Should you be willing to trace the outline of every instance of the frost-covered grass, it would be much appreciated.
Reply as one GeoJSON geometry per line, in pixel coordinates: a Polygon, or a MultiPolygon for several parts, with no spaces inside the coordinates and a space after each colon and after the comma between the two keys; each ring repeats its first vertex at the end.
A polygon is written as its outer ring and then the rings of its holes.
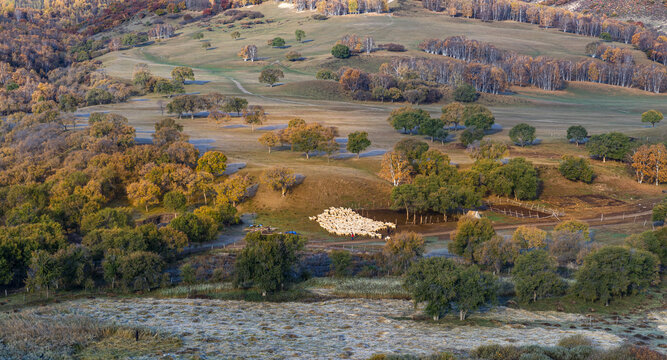
{"type": "Polygon", "coordinates": [[[232,283],[203,283],[201,284],[185,285],[181,285],[173,287],[158,290],[156,295],[163,297],[179,297],[186,296],[192,294],[208,294],[217,293],[225,291],[232,289],[232,283]]]}
{"type": "Polygon", "coordinates": [[[305,288],[311,290],[322,289],[326,289],[325,293],[341,297],[357,297],[379,299],[405,299],[409,298],[409,294],[402,286],[402,279],[393,277],[387,277],[383,278],[314,278],[307,281],[301,285],[305,288]]]}

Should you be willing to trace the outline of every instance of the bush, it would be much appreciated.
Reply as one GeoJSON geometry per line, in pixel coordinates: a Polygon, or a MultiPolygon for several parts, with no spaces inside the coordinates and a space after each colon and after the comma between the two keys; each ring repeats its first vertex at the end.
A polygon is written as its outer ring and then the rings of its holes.
{"type": "Polygon", "coordinates": [[[600,39],[604,40],[604,41],[608,42],[612,41],[612,37],[610,33],[606,32],[602,32],[600,35],[600,39]]]}
{"type": "Polygon", "coordinates": [[[332,263],[332,272],[334,276],[339,277],[343,277],[351,275],[352,269],[352,256],[349,251],[341,250],[334,250],[328,255],[331,259],[332,263]]]}
{"type": "Polygon", "coordinates": [[[487,360],[501,360],[518,359],[521,355],[521,350],[514,346],[503,346],[495,344],[491,345],[482,345],[475,349],[472,353],[476,358],[487,360]]]}
{"type": "Polygon", "coordinates": [[[529,125],[524,123],[522,123],[515,126],[510,130],[509,135],[510,139],[516,144],[523,147],[527,145],[532,145],[536,137],[535,134],[536,130],[535,127],[529,125]]]}
{"type": "Polygon", "coordinates": [[[591,183],[594,177],[594,173],[592,168],[589,164],[587,160],[583,158],[575,158],[575,157],[566,155],[561,162],[558,169],[562,176],[569,180],[574,181],[581,181],[585,183],[591,183]]]}
{"type": "Polygon", "coordinates": [[[330,70],[326,69],[321,69],[317,72],[316,77],[316,79],[323,80],[330,80],[339,81],[339,77],[338,74],[330,70]]]}
{"type": "Polygon", "coordinates": [[[104,104],[108,104],[112,103],[114,99],[112,94],[107,91],[103,89],[97,88],[93,88],[88,91],[86,95],[86,104],[89,106],[104,104]]]}
{"type": "Polygon", "coordinates": [[[379,48],[387,51],[394,52],[404,52],[408,50],[403,45],[394,43],[386,43],[388,44],[383,44],[379,45],[379,48]]]}
{"type": "Polygon", "coordinates": [[[321,21],[329,19],[328,18],[328,17],[322,14],[315,14],[311,17],[315,20],[321,21]]]}
{"type": "Polygon", "coordinates": [[[201,218],[191,213],[186,213],[172,220],[169,226],[186,234],[190,242],[204,242],[212,240],[215,235],[211,233],[210,228],[201,218]]]}
{"type": "Polygon", "coordinates": [[[574,348],[580,346],[593,346],[592,341],[588,338],[580,334],[574,335],[563,338],[558,342],[558,346],[569,348],[574,348]]]}
{"type": "Polygon", "coordinates": [[[285,40],[282,38],[280,37],[276,37],[269,41],[269,45],[270,45],[274,47],[281,47],[285,46],[285,40]]]}
{"type": "Polygon", "coordinates": [[[331,53],[334,57],[341,59],[345,59],[350,57],[350,49],[345,45],[341,44],[337,44],[332,48],[331,53]]]}
{"type": "Polygon", "coordinates": [[[296,51],[289,51],[285,56],[287,60],[292,61],[297,61],[303,59],[302,54],[296,51]]]}
{"type": "Polygon", "coordinates": [[[457,87],[454,91],[454,99],[459,102],[465,102],[467,103],[476,101],[479,97],[479,95],[473,86],[469,84],[464,84],[457,87]]]}

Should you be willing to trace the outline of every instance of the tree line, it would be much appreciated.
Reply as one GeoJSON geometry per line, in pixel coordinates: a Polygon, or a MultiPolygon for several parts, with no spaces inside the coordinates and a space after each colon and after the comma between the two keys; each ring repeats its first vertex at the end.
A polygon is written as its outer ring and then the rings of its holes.
{"type": "MultiPolygon", "coordinates": [[[[419,47],[425,52],[442,55],[467,62],[466,72],[462,73],[461,64],[458,71],[480,91],[489,92],[497,92],[501,84],[511,84],[521,86],[535,86],[545,90],[557,90],[563,88],[567,81],[578,81],[593,82],[635,88],[657,93],[664,92],[667,88],[667,73],[664,67],[657,65],[636,65],[631,61],[614,58],[615,49],[607,49],[601,55],[605,61],[583,60],[575,62],[570,60],[559,60],[543,56],[533,57],[498,48],[491,44],[468,39],[463,36],[453,36],[442,40],[430,39],[422,42],[419,47]]],[[[421,77],[435,76],[440,78],[444,67],[451,68],[452,61],[439,66],[425,74],[421,77]]],[[[615,55],[621,55],[621,50],[615,55]]],[[[596,46],[595,53],[599,50],[596,46]]]]}
{"type": "Polygon", "coordinates": [[[460,16],[479,19],[485,21],[503,21],[508,20],[539,25],[546,28],[555,28],[564,32],[588,36],[605,38],[627,44],[632,43],[640,50],[646,52],[649,58],[667,66],[667,36],[663,33],[645,28],[641,23],[633,23],[616,20],[603,16],[573,12],[566,9],[510,0],[422,0],[423,6],[432,11],[445,11],[451,16],[460,16]]]}

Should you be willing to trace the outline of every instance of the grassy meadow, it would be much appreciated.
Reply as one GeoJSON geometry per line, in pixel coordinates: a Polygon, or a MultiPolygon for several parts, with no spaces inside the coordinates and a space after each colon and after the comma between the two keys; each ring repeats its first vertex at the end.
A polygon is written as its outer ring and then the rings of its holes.
{"type": "MultiPolygon", "coordinates": [[[[231,28],[221,23],[225,16],[219,15],[204,23],[194,22],[179,29],[177,37],[150,45],[106,54],[101,59],[107,74],[130,80],[135,64],[146,63],[154,74],[168,78],[174,66],[193,67],[197,79],[208,83],[197,85],[186,85],[186,91],[206,93],[213,91],[247,98],[250,104],[263,105],[268,115],[267,127],[285,125],[293,116],[338,127],[341,138],[358,129],[367,131],[373,144],[368,150],[390,150],[396,142],[405,137],[393,130],[386,120],[391,110],[405,104],[353,101],[341,91],[335,82],[315,80],[314,75],[321,68],[337,69],[343,65],[375,71],[393,56],[430,56],[418,50],[418,43],[425,39],[462,35],[525,54],[577,59],[585,57],[585,46],[595,39],[513,22],[484,22],[431,13],[405,1],[391,2],[394,14],[352,15],[332,18],[322,21],[312,19],[313,12],[297,12],[283,4],[267,3],[247,8],[264,14],[272,22],[241,29],[238,22],[231,28]],[[403,53],[376,52],[370,55],[359,55],[343,60],[333,58],[328,51],[344,34],[371,35],[378,44],[391,42],[405,45],[409,50],[403,53]],[[278,66],[286,73],[281,85],[270,88],[258,82],[258,74],[265,66],[278,66]],[[236,53],[246,44],[258,45],[260,61],[244,62],[236,53]],[[282,49],[273,48],[265,43],[276,36],[284,37],[289,47],[282,49]],[[300,52],[306,60],[293,62],[287,61],[283,55],[292,50],[300,52]],[[307,35],[305,43],[297,43],[294,36],[295,29],[303,29],[307,35]],[[239,30],[241,39],[233,40],[229,34],[239,30]],[[193,34],[204,33],[203,40],[193,40],[193,34]],[[201,41],[210,41],[210,49],[202,48],[201,41]]],[[[636,138],[667,139],[667,124],[651,129],[640,122],[641,113],[652,108],[667,113],[667,96],[610,86],[585,83],[570,83],[565,90],[550,92],[529,88],[514,88],[512,95],[483,95],[480,102],[492,110],[502,130],[488,138],[508,142],[508,130],[522,121],[536,127],[540,145],[523,148],[511,147],[511,156],[523,156],[540,166],[544,181],[541,202],[554,206],[570,208],[574,217],[582,217],[595,212],[632,211],[640,200],[653,201],[660,197],[661,188],[634,183],[629,167],[624,164],[593,162],[598,178],[590,185],[570,183],[561,177],[554,168],[563,154],[586,156],[585,148],[565,143],[566,127],[577,124],[585,126],[592,134],[618,130],[636,138]],[[571,200],[581,195],[599,195],[622,200],[626,205],[614,208],[571,200]]],[[[334,160],[318,157],[307,160],[302,154],[285,151],[269,151],[256,141],[266,130],[241,127],[242,118],[234,118],[228,123],[219,124],[202,118],[180,120],[190,138],[204,140],[213,148],[221,150],[234,162],[248,163],[245,171],[258,176],[264,168],[281,164],[306,176],[306,181],[285,198],[262,187],[257,197],[241,206],[241,210],[259,213],[258,222],[305,233],[311,237],[327,237],[315,223],[303,220],[330,206],[371,206],[387,202],[391,186],[376,176],[382,156],[371,156],[360,159],[334,160]]],[[[104,110],[122,113],[137,128],[139,137],[149,137],[153,124],[162,117],[157,101],[170,101],[156,95],[147,95],[140,101],[100,106],[79,111],[87,112],[104,110]]],[[[457,142],[442,144],[436,142],[430,145],[446,152],[454,162],[465,167],[472,161],[457,142]]],[[[451,98],[448,94],[440,103],[421,106],[436,116],[451,98]]],[[[144,20],[124,26],[128,30],[137,31],[149,29],[144,20]]],[[[635,51],[635,58],[648,61],[642,53],[635,51]]]]}

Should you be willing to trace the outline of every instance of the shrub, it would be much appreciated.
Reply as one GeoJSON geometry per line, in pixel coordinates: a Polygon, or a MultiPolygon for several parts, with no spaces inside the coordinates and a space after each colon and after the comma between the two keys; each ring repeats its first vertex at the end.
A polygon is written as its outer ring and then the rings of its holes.
{"type": "Polygon", "coordinates": [[[379,48],[387,51],[394,52],[402,52],[407,51],[404,45],[393,43],[386,43],[388,44],[383,44],[379,45],[379,48]]]}
{"type": "Polygon", "coordinates": [[[472,353],[475,357],[486,360],[502,360],[517,359],[521,356],[521,350],[514,346],[503,346],[494,344],[492,345],[482,345],[475,349],[472,353]]]}
{"type": "Polygon", "coordinates": [[[509,135],[510,139],[515,143],[523,147],[527,145],[532,145],[536,137],[535,136],[536,128],[524,123],[522,123],[515,126],[510,130],[509,135]]]}
{"type": "Polygon", "coordinates": [[[186,213],[172,220],[169,226],[186,234],[190,242],[204,242],[212,240],[215,235],[211,233],[210,228],[201,218],[191,213],[186,213]]]}
{"type": "Polygon", "coordinates": [[[476,101],[479,97],[479,95],[473,86],[469,84],[464,84],[457,87],[454,91],[454,100],[461,102],[465,102],[467,103],[476,101]]]}
{"type": "Polygon", "coordinates": [[[281,47],[285,46],[285,40],[282,38],[280,37],[276,37],[269,41],[269,45],[270,45],[274,47],[281,47]]]}
{"type": "Polygon", "coordinates": [[[564,337],[558,342],[558,346],[569,348],[574,348],[580,346],[591,346],[593,345],[592,341],[588,338],[580,334],[564,337]]]}
{"type": "Polygon", "coordinates": [[[321,21],[329,19],[328,18],[328,17],[322,14],[315,14],[311,17],[315,20],[321,21]]]}
{"type": "Polygon", "coordinates": [[[330,70],[326,69],[321,69],[317,72],[316,77],[316,79],[323,80],[330,80],[339,81],[339,77],[338,74],[330,70]]]}
{"type": "Polygon", "coordinates": [[[574,181],[581,181],[585,183],[591,183],[594,177],[594,173],[592,168],[589,164],[587,160],[583,158],[576,158],[572,156],[565,155],[562,160],[560,164],[558,169],[562,176],[569,180],[574,181]]]}
{"type": "Polygon", "coordinates": [[[334,276],[338,277],[342,277],[351,275],[352,269],[352,256],[349,251],[341,250],[334,250],[328,255],[331,259],[332,263],[332,272],[334,276]]]}
{"type": "Polygon", "coordinates": [[[285,56],[287,60],[292,61],[297,61],[302,59],[303,58],[301,54],[302,53],[300,53],[296,51],[289,51],[285,56]]]}
{"type": "Polygon", "coordinates": [[[350,49],[345,45],[341,44],[337,44],[332,48],[331,53],[334,57],[341,59],[345,59],[350,57],[351,53],[350,54],[350,49]]]}

